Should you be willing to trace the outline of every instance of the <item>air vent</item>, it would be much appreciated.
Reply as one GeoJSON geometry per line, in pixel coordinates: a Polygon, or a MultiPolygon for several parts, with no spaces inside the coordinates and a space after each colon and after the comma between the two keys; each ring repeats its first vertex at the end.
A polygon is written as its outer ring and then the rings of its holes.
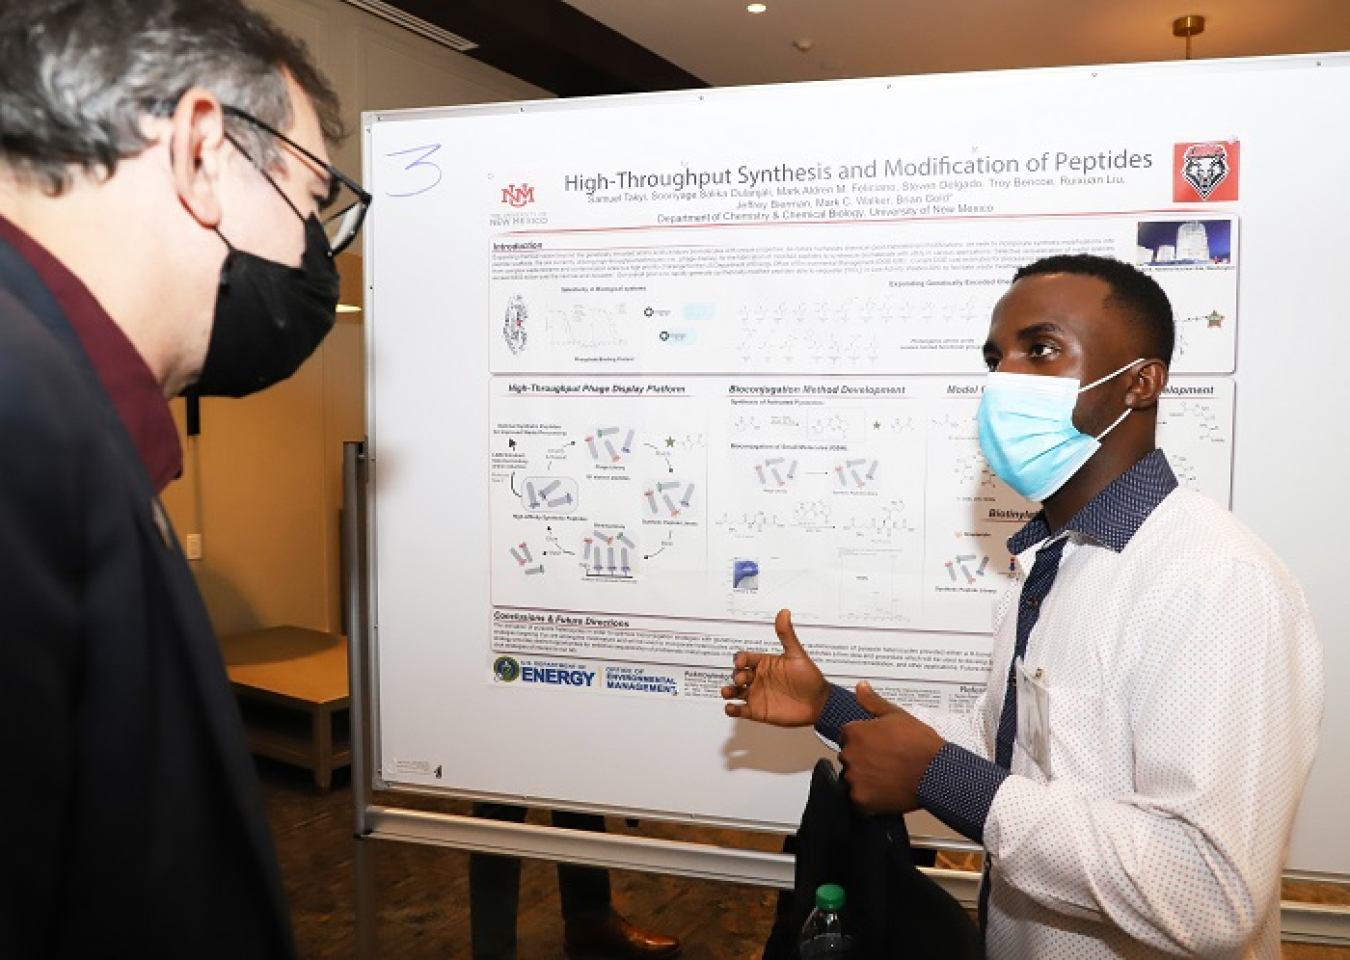
{"type": "Polygon", "coordinates": [[[464,52],[477,48],[478,44],[379,0],[345,0],[349,5],[359,8],[385,20],[456,51],[464,52]]]}

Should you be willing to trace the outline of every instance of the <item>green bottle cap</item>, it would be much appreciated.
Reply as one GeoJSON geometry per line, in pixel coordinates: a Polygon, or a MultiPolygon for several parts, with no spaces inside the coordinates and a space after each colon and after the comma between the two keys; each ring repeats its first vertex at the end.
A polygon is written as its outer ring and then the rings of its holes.
{"type": "Polygon", "coordinates": [[[823,911],[836,912],[843,908],[846,902],[846,896],[843,887],[837,884],[830,883],[820,885],[816,892],[816,907],[823,911]]]}

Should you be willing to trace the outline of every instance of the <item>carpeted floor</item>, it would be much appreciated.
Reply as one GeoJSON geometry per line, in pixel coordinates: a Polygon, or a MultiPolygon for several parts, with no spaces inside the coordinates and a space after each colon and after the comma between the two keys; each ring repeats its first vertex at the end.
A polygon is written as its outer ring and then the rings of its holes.
{"type": "MultiPolygon", "coordinates": [[[[291,903],[300,955],[307,960],[356,957],[356,942],[352,792],[347,771],[337,773],[332,791],[319,793],[308,773],[261,760],[259,769],[291,903]]],[[[368,841],[375,867],[377,957],[404,960],[469,958],[467,853],[426,846],[368,841]]],[[[758,887],[618,871],[612,872],[615,906],[633,921],[684,939],[684,960],[757,960],[772,923],[776,891],[758,887]]],[[[560,960],[562,926],[554,865],[527,860],[523,868],[519,925],[519,960],[560,960]]],[[[644,835],[772,850],[779,849],[778,837],[652,823],[637,827],[644,835]]],[[[420,797],[376,795],[375,803],[467,814],[468,802],[420,797]]],[[[1350,948],[1285,944],[1282,960],[1350,960],[1350,948]]],[[[1350,890],[1299,887],[1285,895],[1350,905],[1350,890]]],[[[632,831],[624,821],[610,819],[611,831],[632,831]]]]}
{"type": "MultiPolygon", "coordinates": [[[[264,789],[290,899],[301,956],[309,960],[354,957],[356,942],[352,795],[345,770],[337,776],[333,790],[326,794],[318,792],[308,774],[260,760],[264,789]]],[[[467,853],[418,845],[369,841],[375,872],[378,956],[414,960],[437,958],[469,958],[467,853]]],[[[684,939],[684,960],[733,960],[757,958],[772,923],[776,890],[612,870],[615,908],[635,922],[684,939]]],[[[527,860],[523,867],[519,924],[519,960],[554,960],[562,957],[562,925],[554,864],[527,860]]],[[[467,814],[468,802],[418,797],[377,797],[375,802],[467,814]]],[[[642,823],[643,835],[719,842],[719,831],[642,823]]],[[[735,843],[767,850],[778,850],[779,837],[737,834],[735,843]]],[[[612,832],[633,830],[623,820],[608,821],[612,832]]],[[[531,822],[547,822],[532,813],[531,822]]]]}

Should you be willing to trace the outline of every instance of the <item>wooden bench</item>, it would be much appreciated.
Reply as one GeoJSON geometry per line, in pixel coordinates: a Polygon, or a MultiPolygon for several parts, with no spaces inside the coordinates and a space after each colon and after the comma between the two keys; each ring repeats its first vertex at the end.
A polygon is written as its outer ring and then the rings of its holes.
{"type": "Polygon", "coordinates": [[[313,770],[316,784],[324,791],[331,786],[332,771],[351,763],[347,639],[342,636],[300,627],[281,626],[221,638],[220,643],[230,680],[238,697],[252,753],[313,770]]]}

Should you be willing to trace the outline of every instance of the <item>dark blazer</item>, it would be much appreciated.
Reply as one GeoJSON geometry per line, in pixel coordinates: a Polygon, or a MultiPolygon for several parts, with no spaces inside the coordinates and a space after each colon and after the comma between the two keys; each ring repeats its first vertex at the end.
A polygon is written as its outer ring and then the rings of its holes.
{"type": "Polygon", "coordinates": [[[204,605],[155,490],[76,335],[54,299],[25,261],[0,240],[0,760],[6,772],[0,780],[0,958],[275,958],[295,954],[276,858],[237,708],[204,605]]]}
{"type": "Polygon", "coordinates": [[[795,841],[796,860],[792,896],[783,900],[762,960],[797,960],[797,937],[814,903],[815,888],[826,882],[843,885],[847,898],[843,922],[855,941],[854,955],[861,960],[984,960],[981,932],[957,900],[915,866],[904,819],[898,816],[865,816],[851,805],[845,782],[840,780],[831,760],[821,758],[813,771],[810,794],[795,841]]]}

